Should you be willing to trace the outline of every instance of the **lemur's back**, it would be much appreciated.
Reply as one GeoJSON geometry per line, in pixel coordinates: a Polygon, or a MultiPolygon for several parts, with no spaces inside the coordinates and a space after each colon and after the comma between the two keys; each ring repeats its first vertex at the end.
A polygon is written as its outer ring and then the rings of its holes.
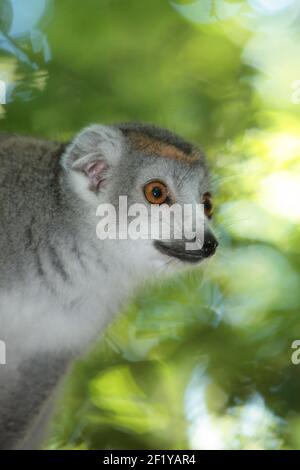
{"type": "MultiPolygon", "coordinates": [[[[83,246],[85,240],[80,229],[85,233],[88,229],[85,224],[86,204],[80,200],[68,183],[61,160],[67,145],[30,138],[0,134],[0,339],[6,343],[7,365],[0,365],[0,449],[32,447],[36,448],[49,410],[48,400],[72,358],[79,353],[107,320],[105,305],[105,292],[109,293],[105,280],[107,274],[99,255],[95,256],[94,245],[83,246]],[[104,289],[101,308],[98,296],[99,285],[104,289]]],[[[94,232],[90,236],[94,241],[94,232]]]]}
{"type": "Polygon", "coordinates": [[[60,144],[25,137],[11,136],[0,133],[0,287],[6,284],[22,272],[22,266],[26,264],[26,257],[43,237],[41,232],[46,228],[51,229],[51,219],[58,211],[60,191],[58,181],[60,172],[59,157],[65,147],[60,144]],[[43,223],[41,225],[41,214],[43,223]]]}
{"type": "MultiPolygon", "coordinates": [[[[51,230],[51,221],[59,206],[59,159],[64,147],[55,143],[29,138],[0,134],[0,339],[5,340],[7,344],[7,364],[0,366],[0,447],[5,449],[15,446],[23,436],[24,430],[39,412],[40,408],[56,382],[56,377],[64,364],[60,356],[56,359],[46,355],[32,359],[26,359],[20,370],[16,367],[13,352],[19,348],[20,337],[7,336],[7,318],[11,318],[12,324],[22,324],[21,302],[18,308],[14,308],[14,303],[10,301],[10,292],[18,291],[20,282],[27,277],[29,266],[38,260],[38,245],[47,238],[43,231],[51,230]],[[32,383],[36,383],[36,394],[32,393],[32,383]],[[39,372],[42,368],[49,370],[43,374],[39,372]]],[[[29,333],[24,330],[24,338],[29,333]]]]}

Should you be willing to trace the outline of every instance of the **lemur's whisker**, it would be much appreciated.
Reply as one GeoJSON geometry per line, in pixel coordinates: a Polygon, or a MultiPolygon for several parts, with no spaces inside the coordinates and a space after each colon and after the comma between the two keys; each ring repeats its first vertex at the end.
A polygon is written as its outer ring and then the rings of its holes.
{"type": "Polygon", "coordinates": [[[220,252],[219,251],[218,256],[225,259],[226,261],[231,262],[232,262],[232,258],[228,256],[221,252],[221,249],[220,252]]]}
{"type": "Polygon", "coordinates": [[[240,222],[244,222],[249,221],[252,219],[249,217],[246,217],[242,218],[237,218],[231,219],[231,222],[226,223],[222,222],[218,224],[220,230],[221,229],[225,229],[230,227],[234,225],[239,223],[240,222]]]}

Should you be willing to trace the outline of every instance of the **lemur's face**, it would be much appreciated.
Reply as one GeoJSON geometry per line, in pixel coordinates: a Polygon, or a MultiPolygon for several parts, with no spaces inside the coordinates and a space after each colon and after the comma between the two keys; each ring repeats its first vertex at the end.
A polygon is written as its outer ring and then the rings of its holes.
{"type": "MultiPolygon", "coordinates": [[[[127,138],[127,150],[123,155],[118,172],[117,184],[114,188],[114,193],[119,195],[128,194],[128,205],[139,204],[144,204],[151,215],[151,208],[163,205],[174,207],[174,203],[182,208],[182,215],[187,205],[193,210],[197,204],[203,204],[202,220],[199,227],[204,233],[195,233],[194,238],[202,239],[202,243],[190,249],[188,243],[193,240],[185,238],[189,228],[185,226],[182,235],[175,238],[175,229],[176,221],[173,217],[160,221],[170,226],[170,239],[162,239],[162,233],[158,233],[155,239],[142,240],[140,249],[149,252],[153,258],[160,258],[163,263],[171,259],[180,260],[185,263],[197,263],[215,253],[218,243],[210,227],[210,223],[213,213],[213,202],[209,187],[209,178],[203,155],[194,147],[166,131],[140,126],[124,126],[120,127],[127,138]]],[[[195,222],[191,228],[195,228],[195,222]]],[[[189,222],[185,220],[183,224],[189,222]]]]}
{"type": "Polygon", "coordinates": [[[164,265],[171,260],[178,260],[182,263],[197,263],[215,253],[218,243],[210,227],[210,222],[213,212],[213,201],[210,193],[208,173],[203,154],[196,148],[170,132],[150,126],[129,124],[111,128],[95,126],[85,131],[90,133],[88,139],[84,139],[84,134],[75,141],[71,150],[73,157],[72,169],[85,174],[88,189],[98,203],[112,203],[116,209],[118,216],[122,215],[118,199],[122,196],[127,196],[127,207],[144,207],[147,211],[147,218],[152,226],[151,209],[155,207],[174,207],[174,204],[182,208],[182,215],[187,204],[193,210],[197,204],[203,204],[202,220],[200,224],[202,234],[195,232],[195,212],[193,212],[193,222],[190,226],[194,231],[194,239],[188,237],[184,225],[181,238],[176,232],[177,227],[175,218],[164,220],[164,212],[160,217],[160,223],[170,226],[169,237],[165,238],[159,230],[154,237],[120,240],[119,246],[123,259],[127,258],[127,263],[145,265],[164,265]],[[100,144],[94,148],[98,138],[100,144]],[[201,239],[198,248],[195,243],[201,239]],[[87,155],[78,159],[83,154],[87,155]],[[192,248],[191,242],[195,242],[192,248]]]}
{"type": "MultiPolygon", "coordinates": [[[[217,242],[209,226],[213,211],[213,204],[211,195],[209,191],[206,171],[200,161],[190,165],[180,161],[163,160],[160,156],[140,156],[131,160],[130,175],[126,166],[121,172],[118,186],[114,193],[120,195],[125,194],[124,188],[131,188],[129,193],[127,189],[129,207],[135,204],[143,205],[148,209],[148,215],[149,227],[158,223],[151,216],[153,207],[159,207],[164,204],[171,209],[178,205],[183,211],[188,205],[193,210],[197,204],[204,204],[204,217],[199,229],[204,231],[204,244],[191,250],[187,248],[187,243],[192,241],[183,235],[188,231],[187,220],[183,221],[186,225],[183,231],[175,238],[176,223],[181,222],[183,217],[176,221],[174,216],[168,217],[167,212],[162,214],[159,220],[161,228],[170,226],[170,237],[163,239],[162,229],[158,231],[155,239],[142,240],[143,249],[147,248],[155,251],[154,255],[159,255],[164,261],[168,258],[175,258],[187,263],[196,263],[214,254],[217,246],[217,242]]],[[[203,234],[197,233],[199,240],[203,234]]],[[[192,224],[191,229],[196,225],[192,224]]]]}

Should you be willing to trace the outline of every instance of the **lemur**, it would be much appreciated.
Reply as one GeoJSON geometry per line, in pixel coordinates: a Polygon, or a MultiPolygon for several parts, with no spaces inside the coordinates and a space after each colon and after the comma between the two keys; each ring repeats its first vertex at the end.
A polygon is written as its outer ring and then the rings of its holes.
{"type": "Polygon", "coordinates": [[[6,343],[7,365],[0,365],[0,449],[35,449],[41,445],[41,423],[46,422],[50,399],[70,363],[95,340],[138,286],[147,279],[160,276],[173,259],[177,267],[196,264],[215,253],[218,243],[210,226],[212,207],[207,166],[202,151],[171,132],[151,125],[138,123],[107,126],[91,125],[80,132],[71,143],[65,144],[14,135],[0,134],[0,339],[6,343]],[[120,195],[128,196],[128,204],[140,203],[145,205],[169,203],[171,198],[181,205],[203,202],[205,211],[204,244],[200,250],[187,250],[183,240],[100,240],[96,235],[96,210],[100,203],[110,203],[116,207],[120,195]]]}

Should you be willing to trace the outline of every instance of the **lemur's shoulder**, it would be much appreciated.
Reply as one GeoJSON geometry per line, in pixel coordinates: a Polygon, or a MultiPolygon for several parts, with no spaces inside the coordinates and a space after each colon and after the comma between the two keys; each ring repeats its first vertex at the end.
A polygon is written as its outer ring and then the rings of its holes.
{"type": "Polygon", "coordinates": [[[40,170],[43,167],[47,167],[55,162],[55,157],[60,155],[64,151],[66,144],[61,143],[44,139],[40,139],[33,137],[14,134],[0,133],[0,171],[6,168],[11,170],[11,167],[21,166],[25,172],[27,168],[35,168],[40,170]]]}
{"type": "MultiPolygon", "coordinates": [[[[1,278],[0,286],[5,285],[26,265],[25,254],[38,245],[39,241],[44,239],[58,214],[61,203],[60,175],[62,171],[59,158],[64,151],[65,145],[49,141],[15,135],[1,135],[0,140],[0,218],[1,222],[0,233],[0,270],[7,274],[1,278]]],[[[62,225],[57,223],[58,228],[62,225]]],[[[53,231],[57,230],[56,225],[53,231]]]]}
{"type": "MultiPolygon", "coordinates": [[[[60,157],[64,153],[66,145],[61,143],[24,136],[14,135],[0,135],[0,196],[4,205],[3,210],[9,207],[12,214],[22,210],[33,210],[33,207],[47,199],[48,203],[51,193],[55,192],[58,185],[59,176],[61,172],[60,157]]],[[[0,202],[0,213],[1,211],[1,200],[0,202]]]]}

